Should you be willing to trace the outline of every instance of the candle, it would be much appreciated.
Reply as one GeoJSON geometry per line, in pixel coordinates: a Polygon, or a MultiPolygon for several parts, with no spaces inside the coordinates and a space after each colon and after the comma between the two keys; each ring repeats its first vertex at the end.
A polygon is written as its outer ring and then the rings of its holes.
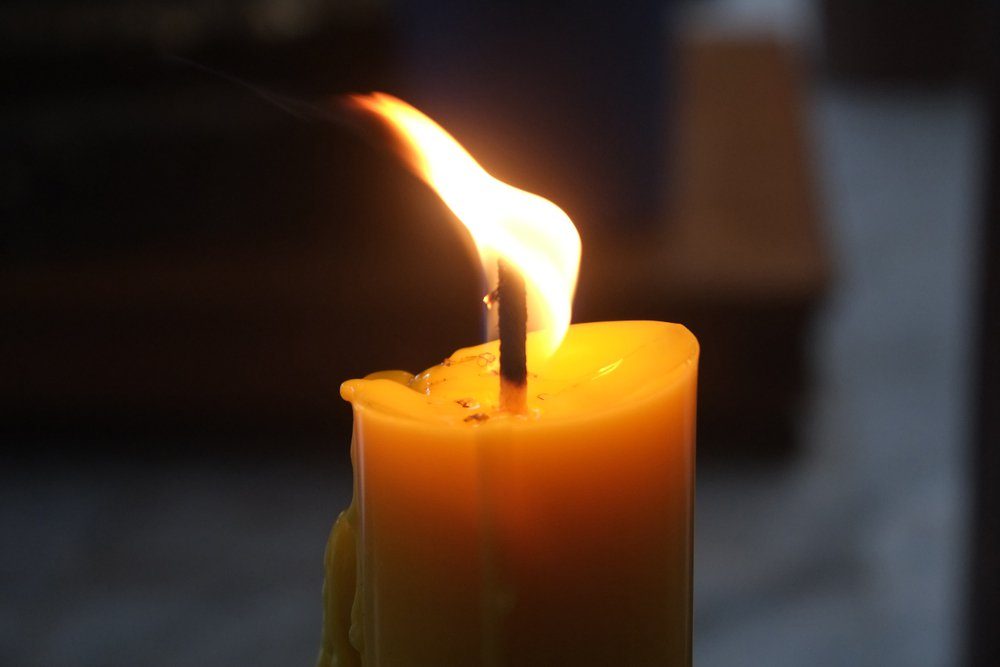
{"type": "Polygon", "coordinates": [[[644,321],[568,325],[579,257],[579,240],[567,216],[552,203],[494,180],[441,128],[402,101],[382,95],[359,99],[359,104],[383,118],[406,147],[408,161],[470,229],[487,270],[500,258],[523,275],[532,330],[526,340],[528,380],[517,408],[500,402],[501,340],[460,350],[420,375],[391,370],[344,383],[341,395],[353,405],[355,421],[352,449],[355,493],[351,506],[337,519],[327,548],[324,635],[319,664],[364,667],[587,665],[691,665],[691,557],[697,340],[681,325],[644,321]]]}

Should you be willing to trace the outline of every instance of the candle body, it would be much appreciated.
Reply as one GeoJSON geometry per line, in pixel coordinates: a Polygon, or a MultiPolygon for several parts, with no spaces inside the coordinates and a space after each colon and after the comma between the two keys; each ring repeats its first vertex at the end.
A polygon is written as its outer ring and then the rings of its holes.
{"type": "Polygon", "coordinates": [[[575,325],[552,362],[529,381],[529,417],[498,414],[482,392],[495,387],[493,343],[457,352],[448,362],[403,384],[385,378],[345,384],[345,395],[355,407],[355,543],[356,566],[355,599],[341,590],[340,608],[354,607],[354,644],[365,667],[468,665],[689,665],[691,660],[691,591],[695,394],[698,344],[685,328],[651,321],[575,325]]]}

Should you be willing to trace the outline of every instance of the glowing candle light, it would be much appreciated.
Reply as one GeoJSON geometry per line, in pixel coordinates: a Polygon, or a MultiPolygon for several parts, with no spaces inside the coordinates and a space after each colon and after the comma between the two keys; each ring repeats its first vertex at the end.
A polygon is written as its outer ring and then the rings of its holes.
{"type": "Polygon", "coordinates": [[[570,325],[572,300],[580,261],[580,238],[566,214],[551,202],[493,179],[447,132],[416,109],[386,94],[356,97],[355,104],[380,118],[394,133],[411,168],[432,187],[472,235],[487,273],[502,261],[522,276],[527,300],[527,384],[521,410],[504,409],[500,396],[500,347],[496,341],[458,351],[441,364],[417,375],[392,370],[344,383],[341,394],[354,408],[354,501],[337,521],[328,544],[322,665],[388,667],[490,665],[690,665],[691,655],[691,555],[697,341],[683,326],[658,322],[613,322],[570,325]]]}

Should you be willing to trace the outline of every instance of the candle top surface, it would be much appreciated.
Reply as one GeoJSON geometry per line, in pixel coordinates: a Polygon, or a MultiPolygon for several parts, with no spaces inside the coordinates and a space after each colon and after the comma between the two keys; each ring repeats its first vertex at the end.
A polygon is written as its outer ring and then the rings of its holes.
{"type": "MultiPolygon", "coordinates": [[[[441,363],[415,375],[402,371],[385,371],[343,383],[340,394],[358,410],[375,411],[387,417],[451,427],[488,428],[492,426],[527,427],[542,423],[587,419],[624,409],[671,389],[696,367],[699,351],[697,339],[683,325],[649,321],[595,322],[573,325],[556,353],[536,368],[529,362],[527,415],[512,415],[499,410],[499,353],[498,340],[458,350],[441,363]]],[[[533,342],[534,333],[528,335],[529,357],[533,342]]]]}

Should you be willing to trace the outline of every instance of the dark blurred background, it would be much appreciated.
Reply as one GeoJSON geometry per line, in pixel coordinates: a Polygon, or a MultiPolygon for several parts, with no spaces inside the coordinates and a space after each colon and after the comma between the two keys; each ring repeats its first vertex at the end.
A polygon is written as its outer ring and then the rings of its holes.
{"type": "Polygon", "coordinates": [[[322,551],[329,525],[350,496],[350,408],[337,395],[340,381],[385,368],[421,369],[481,337],[481,277],[454,220],[430,192],[387,155],[325,116],[339,93],[384,90],[404,97],[449,128],[494,175],[560,203],[580,228],[584,251],[575,321],[651,318],[686,323],[701,340],[695,637],[698,666],[1000,665],[1000,497],[1000,222],[997,2],[981,1],[756,0],[603,2],[550,0],[268,0],[198,3],[187,0],[15,0],[0,6],[0,436],[8,452],[0,476],[0,665],[310,665],[318,644],[322,551]]]}

